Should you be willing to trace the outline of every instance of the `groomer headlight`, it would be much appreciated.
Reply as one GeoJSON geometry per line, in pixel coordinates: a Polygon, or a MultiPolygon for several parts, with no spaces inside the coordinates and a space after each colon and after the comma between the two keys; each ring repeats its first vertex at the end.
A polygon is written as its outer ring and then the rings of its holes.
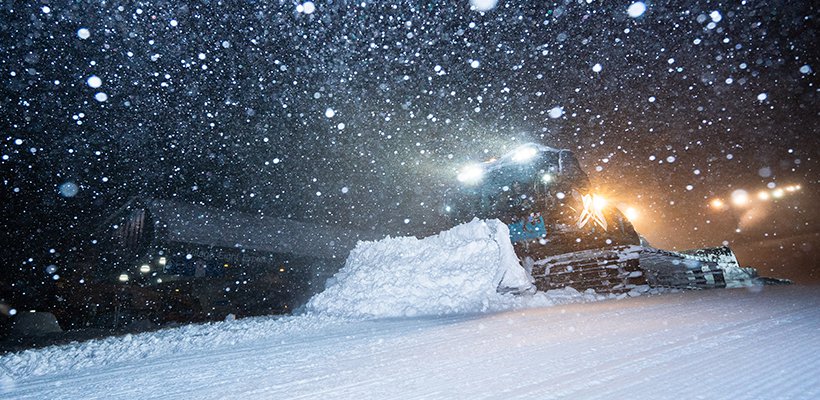
{"type": "Polygon", "coordinates": [[[542,182],[546,184],[552,183],[554,181],[554,177],[553,175],[549,173],[546,173],[542,175],[542,182]]]}
{"type": "Polygon", "coordinates": [[[477,164],[469,164],[460,170],[457,176],[458,181],[470,185],[479,183],[482,179],[484,175],[484,170],[481,165],[477,164]]]}
{"type": "Polygon", "coordinates": [[[513,161],[519,163],[525,163],[531,160],[537,155],[538,151],[537,149],[531,146],[526,145],[517,148],[513,151],[512,158],[513,161]]]}

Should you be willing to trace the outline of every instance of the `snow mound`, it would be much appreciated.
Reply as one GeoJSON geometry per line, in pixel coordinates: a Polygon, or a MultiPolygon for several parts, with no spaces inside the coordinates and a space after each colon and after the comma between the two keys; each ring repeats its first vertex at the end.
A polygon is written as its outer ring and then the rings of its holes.
{"type": "Polygon", "coordinates": [[[422,240],[414,237],[389,238],[373,242],[359,242],[348,258],[344,267],[328,281],[325,291],[314,296],[305,307],[305,311],[350,318],[375,318],[481,312],[503,308],[503,304],[510,304],[510,293],[531,293],[535,291],[531,278],[519,263],[510,240],[507,226],[499,220],[474,220],[422,240]]]}

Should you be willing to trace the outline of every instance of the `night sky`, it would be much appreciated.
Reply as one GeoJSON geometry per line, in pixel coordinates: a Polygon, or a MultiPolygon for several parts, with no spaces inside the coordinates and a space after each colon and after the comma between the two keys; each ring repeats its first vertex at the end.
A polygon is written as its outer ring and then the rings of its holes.
{"type": "Polygon", "coordinates": [[[759,267],[761,274],[807,282],[819,280],[820,230],[818,175],[819,142],[817,5],[812,1],[707,1],[647,2],[643,13],[630,1],[500,2],[483,13],[466,1],[415,2],[261,1],[147,2],[3,2],[0,11],[0,164],[2,175],[2,275],[30,285],[53,285],[54,273],[48,266],[67,269],[71,254],[80,250],[103,218],[134,195],[172,199],[219,208],[400,233],[426,232],[440,220],[442,194],[463,164],[496,156],[528,141],[573,150],[598,192],[623,209],[634,208],[636,228],[657,248],[682,249],[729,244],[744,265],[759,267]]]}

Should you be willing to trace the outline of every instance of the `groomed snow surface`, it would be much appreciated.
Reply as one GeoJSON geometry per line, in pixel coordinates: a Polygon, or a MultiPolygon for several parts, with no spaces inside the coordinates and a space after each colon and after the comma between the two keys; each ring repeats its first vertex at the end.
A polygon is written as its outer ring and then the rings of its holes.
{"type": "Polygon", "coordinates": [[[0,357],[0,398],[25,399],[70,398],[172,398],[361,399],[410,398],[437,399],[511,398],[748,399],[820,399],[820,290],[799,286],[680,292],[617,299],[570,289],[531,294],[528,276],[513,258],[505,226],[495,221],[475,221],[428,239],[400,238],[360,243],[344,267],[298,316],[249,318],[19,352],[0,357]]]}

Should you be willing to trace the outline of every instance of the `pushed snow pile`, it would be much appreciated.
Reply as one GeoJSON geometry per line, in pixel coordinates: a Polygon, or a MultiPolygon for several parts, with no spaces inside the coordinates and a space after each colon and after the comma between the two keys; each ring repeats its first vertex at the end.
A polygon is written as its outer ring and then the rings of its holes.
{"type": "Polygon", "coordinates": [[[535,292],[529,275],[519,264],[510,240],[507,226],[498,220],[475,220],[422,240],[414,237],[389,238],[373,242],[360,242],[349,256],[343,269],[328,281],[325,291],[313,297],[306,306],[306,311],[352,318],[369,318],[448,314],[485,311],[498,308],[500,302],[510,302],[503,293],[535,292]]]}

